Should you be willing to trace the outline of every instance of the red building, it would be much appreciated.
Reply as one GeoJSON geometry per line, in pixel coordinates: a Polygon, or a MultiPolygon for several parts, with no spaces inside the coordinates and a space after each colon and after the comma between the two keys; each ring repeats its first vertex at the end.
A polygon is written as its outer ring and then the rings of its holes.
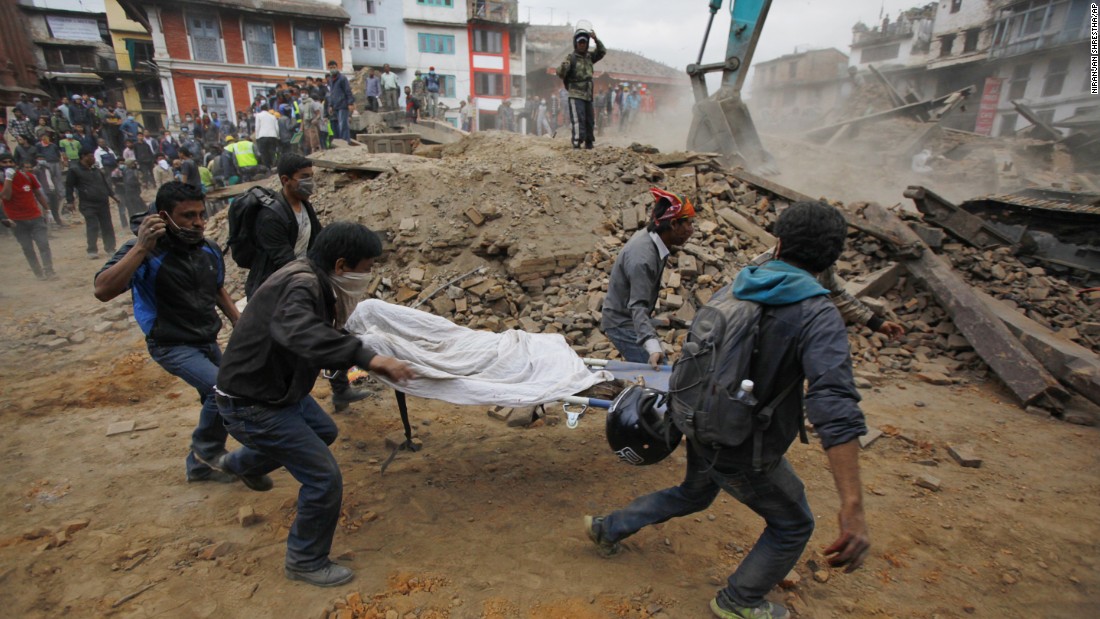
{"type": "Polygon", "coordinates": [[[351,67],[350,50],[343,39],[344,27],[351,19],[339,4],[307,0],[120,0],[129,17],[146,26],[154,41],[154,61],[159,70],[170,124],[177,124],[182,115],[203,105],[223,116],[246,109],[257,94],[267,94],[268,90],[290,78],[297,80],[325,75],[328,60],[336,60],[342,70],[351,67]]]}
{"type": "Polygon", "coordinates": [[[478,110],[477,128],[486,129],[496,127],[496,111],[503,100],[510,100],[517,113],[517,123],[526,99],[526,72],[524,32],[526,25],[518,21],[518,3],[514,0],[468,0],[469,63],[471,78],[471,92],[478,110]]]}

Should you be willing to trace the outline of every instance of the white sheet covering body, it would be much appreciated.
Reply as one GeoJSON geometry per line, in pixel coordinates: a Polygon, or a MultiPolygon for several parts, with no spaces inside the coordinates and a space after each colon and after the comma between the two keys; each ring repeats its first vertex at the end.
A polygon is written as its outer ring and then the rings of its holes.
{"type": "Polygon", "coordinates": [[[398,386],[376,373],[375,378],[408,394],[464,405],[530,406],[557,400],[614,378],[610,371],[591,372],[560,334],[534,334],[518,330],[495,333],[470,329],[429,313],[374,299],[361,302],[346,323],[347,330],[356,335],[374,352],[391,356],[408,363],[415,369],[418,377],[398,386]]]}

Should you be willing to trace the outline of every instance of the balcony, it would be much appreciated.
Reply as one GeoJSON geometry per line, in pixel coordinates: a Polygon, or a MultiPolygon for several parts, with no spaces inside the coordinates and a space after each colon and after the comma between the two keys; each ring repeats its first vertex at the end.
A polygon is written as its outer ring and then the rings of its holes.
{"type": "MultiPolygon", "coordinates": [[[[1088,34],[1089,25],[1087,21],[1083,21],[1076,26],[1073,26],[1067,22],[1064,29],[1049,29],[1044,32],[1024,37],[1014,37],[996,42],[990,52],[991,58],[1005,58],[1028,53],[1038,50],[1044,50],[1086,41],[1088,34]]],[[[1001,24],[996,32],[1001,33],[1001,24]]]]}
{"type": "Polygon", "coordinates": [[[482,21],[498,23],[513,24],[518,22],[518,0],[467,0],[469,20],[474,21],[482,21]]]}

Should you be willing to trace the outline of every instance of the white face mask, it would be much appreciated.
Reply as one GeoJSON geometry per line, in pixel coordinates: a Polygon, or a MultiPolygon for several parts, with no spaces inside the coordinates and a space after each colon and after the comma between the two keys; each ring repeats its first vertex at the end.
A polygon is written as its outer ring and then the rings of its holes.
{"type": "Polygon", "coordinates": [[[346,272],[341,275],[332,275],[331,280],[336,293],[336,325],[342,327],[350,315],[355,309],[369,287],[372,279],[370,273],[362,273],[346,272]]]}

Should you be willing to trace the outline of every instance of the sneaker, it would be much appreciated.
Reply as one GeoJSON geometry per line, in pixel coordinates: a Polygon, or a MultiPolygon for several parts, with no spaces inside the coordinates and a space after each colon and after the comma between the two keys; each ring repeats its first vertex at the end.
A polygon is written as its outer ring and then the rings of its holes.
{"type": "Polygon", "coordinates": [[[217,471],[230,475],[239,480],[248,488],[255,491],[264,492],[271,490],[274,485],[272,479],[267,475],[241,475],[227,468],[225,464],[225,460],[229,454],[224,452],[211,461],[204,460],[198,454],[194,454],[197,460],[217,471]]]}
{"type": "Polygon", "coordinates": [[[332,396],[332,400],[335,412],[340,412],[348,408],[351,403],[362,400],[370,396],[372,392],[366,389],[352,387],[339,392],[334,392],[332,396]]]}
{"type": "Polygon", "coordinates": [[[214,469],[207,469],[198,471],[188,471],[186,475],[187,482],[203,482],[208,481],[220,483],[233,483],[237,481],[237,477],[235,475],[214,469]]]}
{"type": "Polygon", "coordinates": [[[757,606],[751,607],[744,607],[733,610],[727,610],[720,605],[717,598],[713,598],[710,603],[710,608],[714,616],[724,619],[788,619],[790,615],[786,608],[781,605],[766,601],[757,606]]]}
{"type": "Polygon", "coordinates": [[[100,255],[96,252],[87,252],[87,255],[88,259],[93,259],[91,260],[98,259],[100,255]]]}
{"type": "Polygon", "coordinates": [[[318,587],[334,587],[349,583],[354,577],[354,573],[351,569],[331,562],[321,568],[310,571],[299,571],[288,567],[284,568],[285,575],[290,580],[301,581],[318,587]]]}
{"type": "Polygon", "coordinates": [[[617,542],[612,542],[602,539],[602,528],[604,517],[600,516],[585,515],[584,518],[584,524],[586,533],[590,540],[597,546],[599,551],[603,556],[608,557],[612,556],[620,552],[622,546],[617,542]]]}
{"type": "Polygon", "coordinates": [[[53,281],[54,280],[59,280],[59,276],[55,273],[57,272],[49,271],[45,273],[45,279],[53,281]]]}

